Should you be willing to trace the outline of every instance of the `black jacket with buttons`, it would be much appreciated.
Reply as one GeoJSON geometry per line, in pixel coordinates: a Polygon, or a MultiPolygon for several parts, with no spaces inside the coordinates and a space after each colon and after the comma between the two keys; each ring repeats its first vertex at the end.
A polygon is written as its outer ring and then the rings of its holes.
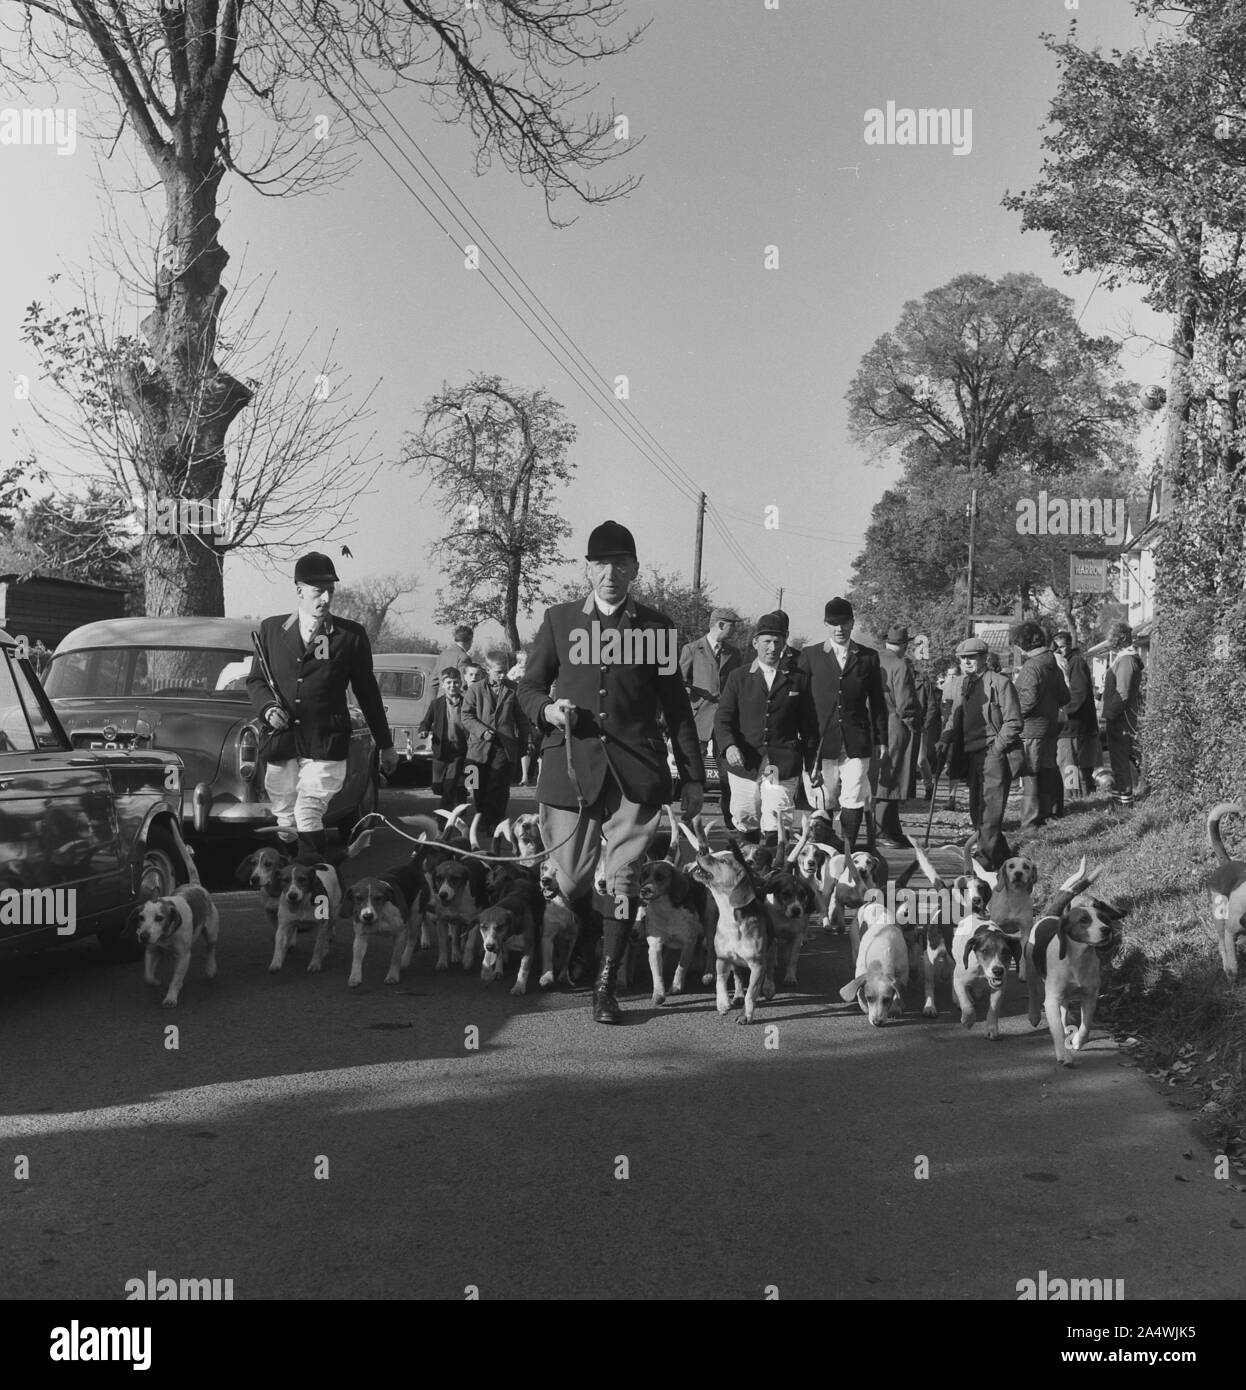
{"type": "Polygon", "coordinates": [[[531,724],[545,731],[537,796],[540,803],[574,809],[577,804],[576,790],[566,768],[565,731],[542,719],[542,711],[551,703],[550,686],[557,681],[556,698],[571,700],[577,708],[571,748],[575,776],[587,804],[597,800],[611,771],[628,799],[648,807],[667,803],[673,794],[665,741],[658,724],[659,713],[664,714],[681,782],[704,782],[703,760],[690,700],[678,668],[677,631],[668,617],[629,596],[618,616],[618,633],[653,631],[655,650],[659,635],[670,661],[619,661],[601,665],[579,660],[590,647],[592,630],[601,619],[591,592],[587,599],[549,607],[528,655],[525,672],[518,684],[518,699],[531,724]]]}
{"type": "MultiPolygon", "coordinates": [[[[317,655],[318,638],[304,648],[297,613],[264,619],[258,630],[281,702],[292,715],[296,736],[297,756],[334,762],[346,759],[352,728],[347,707],[347,690],[349,685],[380,751],[394,744],[374,673],[370,643],[364,628],[354,621],[331,615],[323,632],[329,643],[324,658],[317,655]]],[[[259,668],[258,660],[253,660],[246,686],[253,705],[261,714],[278,700],[259,668]]]]}
{"type": "Polygon", "coordinates": [[[837,659],[824,643],[806,645],[800,653],[800,667],[808,673],[819,724],[823,758],[836,759],[840,757],[870,758],[874,747],[888,743],[888,714],[878,652],[850,641],[845,669],[841,672],[837,659]]]}
{"type": "Polygon", "coordinates": [[[720,696],[715,722],[716,746],[725,753],[734,744],[744,759],[743,769],[727,768],[740,775],[755,776],[764,764],[774,764],[781,779],[790,778],[811,767],[820,734],[807,673],[798,668],[780,663],[769,689],[758,660],[748,668],[732,669],[720,696]]]}

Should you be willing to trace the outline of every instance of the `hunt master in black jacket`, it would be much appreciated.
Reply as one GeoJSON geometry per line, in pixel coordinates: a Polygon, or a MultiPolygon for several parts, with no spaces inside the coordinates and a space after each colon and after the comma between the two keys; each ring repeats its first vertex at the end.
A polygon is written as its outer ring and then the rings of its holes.
{"type": "Polygon", "coordinates": [[[576,809],[576,790],[566,769],[565,732],[540,719],[542,710],[556,698],[572,700],[577,709],[572,741],[572,762],[586,804],[595,802],[612,770],[626,798],[645,806],[669,803],[673,791],[658,714],[664,715],[681,781],[703,783],[704,767],[690,700],[679,671],[677,630],[666,616],[628,596],[618,614],[618,650],[602,661],[585,660],[585,654],[605,655],[602,636],[612,622],[602,619],[591,592],[587,598],[551,606],[529,651],[525,672],[518,684],[518,700],[532,725],[545,731],[537,798],[543,804],[576,809]],[[595,626],[598,634],[596,650],[592,641],[595,626]]]}
{"type": "Polygon", "coordinates": [[[363,626],[351,620],[331,614],[321,631],[329,643],[325,657],[317,656],[318,637],[304,648],[297,613],[263,619],[258,633],[279,692],[273,693],[254,659],[247,680],[247,690],[254,707],[261,713],[277,701],[292,715],[298,756],[327,761],[346,760],[352,727],[347,707],[347,686],[351,689],[380,751],[394,744],[374,673],[371,646],[363,626]]]}

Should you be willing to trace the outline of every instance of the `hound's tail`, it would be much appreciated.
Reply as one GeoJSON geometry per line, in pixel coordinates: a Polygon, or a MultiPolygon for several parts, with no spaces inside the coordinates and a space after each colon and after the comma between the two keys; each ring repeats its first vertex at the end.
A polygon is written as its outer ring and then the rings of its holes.
{"type": "Polygon", "coordinates": [[[1216,855],[1219,863],[1224,864],[1233,862],[1232,857],[1226,849],[1220,834],[1219,825],[1223,816],[1233,813],[1246,818],[1246,808],[1237,803],[1223,802],[1214,806],[1207,814],[1207,831],[1209,843],[1216,855]]]}

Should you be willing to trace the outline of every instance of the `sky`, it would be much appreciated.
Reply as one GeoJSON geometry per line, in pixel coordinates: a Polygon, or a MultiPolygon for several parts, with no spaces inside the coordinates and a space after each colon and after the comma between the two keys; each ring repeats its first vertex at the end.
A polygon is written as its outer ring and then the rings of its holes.
{"type": "MultiPolygon", "coordinates": [[[[422,404],[441,387],[487,370],[525,388],[545,386],[579,429],[561,512],[573,527],[566,553],[579,558],[591,527],[610,516],[634,531],[641,563],[692,576],[697,490],[709,495],[702,575],[717,599],[754,616],[775,607],[781,586],[794,633],[820,636],[824,601],[846,591],[873,505],[900,474],[894,461],[869,459],[850,441],[844,395],[866,350],[896,322],[903,304],[963,273],[1033,272],[1074,299],[1085,331],[1121,338],[1125,373],[1140,384],[1165,380],[1164,325],[1133,290],[1096,291],[1094,276],[1065,276],[1044,235],[1025,233],[1000,199],[1033,183],[1041,161],[1041,129],[1058,74],[1039,33],[1065,34],[1072,19],[1084,46],[1136,47],[1147,34],[1124,0],[918,0],[627,0],[626,17],[651,26],[633,50],[592,68],[596,105],[627,116],[632,145],[617,170],[644,176],[629,197],[597,207],[556,206],[574,225],[552,228],[541,195],[498,164],[477,177],[470,131],[438,122],[413,90],[387,96],[388,107],[606,381],[626,374],[631,399],[600,411],[464,260],[461,237],[448,237],[368,145],[345,178],[304,198],[266,199],[235,183],[224,208],[221,242],[232,256],[225,283],[269,282],[259,326],[302,345],[309,391],[330,338],[343,374],[334,403],[372,397],[374,448],[383,465],[342,526],[309,535],[307,547],[330,551],[343,584],[390,572],[418,574],[420,587],[394,609],[401,623],[431,633],[439,576],[425,555],[446,524],[418,477],[395,466],[404,433],[418,427],[422,404]],[[973,111],[966,148],[866,144],[866,112],[888,106],[973,111]],[[666,475],[608,418],[622,409],[645,429],[666,475]],[[750,557],[755,575],[731,553],[719,527],[750,557]]],[[[89,129],[85,107],[79,109],[76,152],[0,144],[0,381],[37,373],[18,331],[27,303],[75,303],[70,279],[107,231],[105,183],[129,182],[140,162],[121,139],[111,163],[104,158],[116,128],[89,129]]],[[[233,553],[226,564],[226,613],[241,616],[290,610],[293,566],[233,553]]],[[[34,445],[43,459],[87,470],[37,424],[31,404],[0,390],[0,463],[7,465],[34,445]]],[[[142,315],[142,302],[122,292],[120,321],[131,330],[142,315]]],[[[313,102],[310,113],[329,116],[328,139],[343,119],[330,102],[313,102]]],[[[0,90],[0,109],[51,98],[0,90]]],[[[386,139],[373,142],[415,182],[386,139]]],[[[520,619],[521,636],[535,632],[540,612],[520,619]]],[[[492,641],[500,630],[484,623],[477,641],[492,641]]],[[[579,559],[556,577],[582,575],[579,559]]],[[[57,99],[75,104],[68,80],[57,99]]]]}

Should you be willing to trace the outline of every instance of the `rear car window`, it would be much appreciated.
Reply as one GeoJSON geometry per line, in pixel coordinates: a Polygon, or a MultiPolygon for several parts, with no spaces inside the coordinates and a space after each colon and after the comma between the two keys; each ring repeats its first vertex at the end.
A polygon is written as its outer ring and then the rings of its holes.
{"type": "Polygon", "coordinates": [[[426,688],[426,672],[420,669],[403,671],[382,670],[375,673],[381,695],[401,698],[422,699],[426,688]]]}
{"type": "Polygon", "coordinates": [[[248,699],[244,681],[251,665],[251,652],[231,649],[114,646],[100,649],[86,649],[55,655],[45,678],[46,693],[53,699],[141,696],[145,698],[210,698],[244,702],[248,699]]]}

